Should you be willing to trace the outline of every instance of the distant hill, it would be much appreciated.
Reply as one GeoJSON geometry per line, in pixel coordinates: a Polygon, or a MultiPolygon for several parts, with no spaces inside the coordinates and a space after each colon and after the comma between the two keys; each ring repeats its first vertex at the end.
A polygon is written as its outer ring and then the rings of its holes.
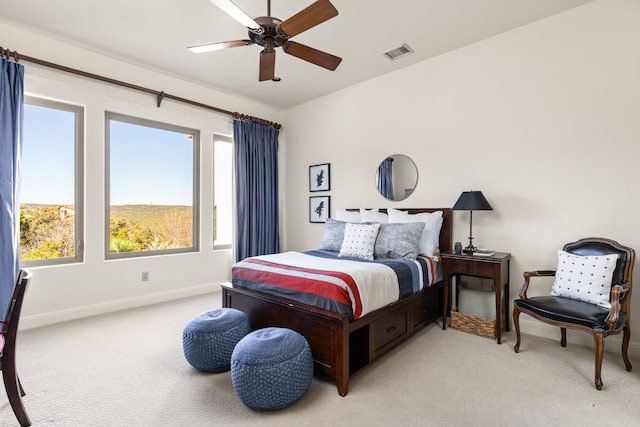
{"type": "Polygon", "coordinates": [[[132,221],[149,225],[158,225],[166,221],[167,215],[174,214],[190,214],[192,210],[192,206],[174,205],[111,205],[111,219],[120,218],[125,218],[132,221]]]}
{"type": "MultiPolygon", "coordinates": [[[[159,219],[164,219],[167,214],[178,213],[191,213],[192,206],[176,205],[163,205],[141,204],[134,204],[130,205],[111,205],[111,218],[125,218],[147,223],[157,223],[159,219]]],[[[41,208],[53,208],[57,209],[61,206],[65,206],[70,207],[70,204],[42,204],[24,203],[20,206],[29,210],[33,210],[41,208]]]]}

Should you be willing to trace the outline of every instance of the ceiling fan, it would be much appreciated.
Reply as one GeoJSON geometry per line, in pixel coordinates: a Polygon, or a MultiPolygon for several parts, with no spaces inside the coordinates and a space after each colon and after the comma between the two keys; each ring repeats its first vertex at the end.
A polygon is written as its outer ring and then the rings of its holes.
{"type": "Polygon", "coordinates": [[[188,47],[189,50],[195,53],[202,53],[217,50],[256,44],[265,48],[260,52],[259,81],[273,80],[275,76],[275,48],[281,47],[284,52],[329,70],[334,71],[341,62],[341,58],[291,40],[290,38],[338,15],[338,11],[329,0],[318,0],[285,21],[271,16],[271,1],[267,0],[267,15],[253,19],[230,0],[209,0],[243,25],[247,27],[249,39],[229,41],[188,47]]]}

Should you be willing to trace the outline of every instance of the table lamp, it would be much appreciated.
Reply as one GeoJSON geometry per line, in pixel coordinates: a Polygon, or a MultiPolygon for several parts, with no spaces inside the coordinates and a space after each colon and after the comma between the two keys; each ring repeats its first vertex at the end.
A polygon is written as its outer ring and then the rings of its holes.
{"type": "Polygon", "coordinates": [[[481,191],[463,191],[451,210],[466,210],[470,211],[470,221],[469,244],[462,251],[467,254],[472,254],[478,250],[472,243],[473,238],[472,235],[472,215],[474,210],[493,210],[491,206],[481,191]]]}

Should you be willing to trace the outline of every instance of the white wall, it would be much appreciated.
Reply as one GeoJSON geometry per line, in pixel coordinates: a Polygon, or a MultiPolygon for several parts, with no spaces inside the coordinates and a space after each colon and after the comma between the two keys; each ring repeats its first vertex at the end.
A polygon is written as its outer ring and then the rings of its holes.
{"type": "MultiPolygon", "coordinates": [[[[22,327],[30,327],[219,289],[218,283],[230,279],[231,250],[214,251],[212,239],[213,173],[213,133],[232,135],[232,117],[166,100],[157,109],[155,96],[64,73],[25,62],[25,90],[27,94],[85,106],[85,261],[79,264],[32,268],[33,276],[23,310],[22,327]],[[186,254],[105,261],[104,256],[104,170],[105,166],[104,119],[105,110],[197,129],[201,131],[200,252],[186,254]],[[150,271],[149,282],[141,282],[141,271],[150,271]]],[[[281,113],[263,105],[196,85],[52,40],[0,23],[3,47],[34,57],[176,95],[225,109],[281,122],[281,113]]]]}
{"type": "MultiPolygon", "coordinates": [[[[474,214],[474,241],[477,245],[511,253],[511,298],[518,295],[524,270],[555,268],[555,249],[580,237],[599,236],[611,238],[640,251],[640,229],[637,225],[640,137],[640,1],[634,0],[601,0],[375,79],[286,111],[287,157],[287,248],[295,251],[317,248],[324,226],[308,223],[308,165],[331,163],[331,209],[354,207],[451,207],[463,190],[482,190],[495,210],[474,214]],[[375,169],[383,158],[394,153],[406,154],[414,160],[420,173],[416,192],[403,202],[388,202],[378,194],[374,185],[375,169]]],[[[454,213],[454,241],[468,242],[468,213],[454,213]]],[[[558,332],[522,318],[523,331],[559,338],[558,332]]],[[[640,357],[640,320],[632,325],[632,353],[640,357]]],[[[551,283],[540,282],[539,294],[549,293],[551,283]]],[[[632,309],[640,315],[640,302],[636,294],[632,309]]],[[[619,351],[618,343],[608,343],[607,349],[619,351]]],[[[570,334],[569,339],[583,340],[570,334]]]]}

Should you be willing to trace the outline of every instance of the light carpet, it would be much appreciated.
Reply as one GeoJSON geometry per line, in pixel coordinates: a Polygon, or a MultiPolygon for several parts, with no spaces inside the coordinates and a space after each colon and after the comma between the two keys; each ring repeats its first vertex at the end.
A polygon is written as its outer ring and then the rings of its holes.
{"type": "MultiPolygon", "coordinates": [[[[340,397],[334,384],[327,380],[315,378],[306,394],[297,403],[283,410],[272,412],[253,411],[243,405],[233,390],[230,373],[206,374],[197,372],[185,361],[182,350],[182,329],[195,315],[221,306],[221,293],[214,293],[20,332],[18,340],[18,368],[26,393],[24,403],[34,426],[96,427],[109,426],[485,426],[583,426],[640,425],[640,360],[632,360],[637,371],[626,372],[618,349],[608,348],[603,365],[604,390],[598,392],[593,385],[594,355],[592,348],[573,346],[564,349],[555,341],[524,334],[520,354],[513,352],[514,332],[508,332],[499,346],[492,340],[452,329],[442,330],[440,322],[429,326],[373,364],[352,376],[347,397],[340,397]]],[[[16,426],[17,422],[4,393],[0,392],[0,426],[16,426]]]]}

